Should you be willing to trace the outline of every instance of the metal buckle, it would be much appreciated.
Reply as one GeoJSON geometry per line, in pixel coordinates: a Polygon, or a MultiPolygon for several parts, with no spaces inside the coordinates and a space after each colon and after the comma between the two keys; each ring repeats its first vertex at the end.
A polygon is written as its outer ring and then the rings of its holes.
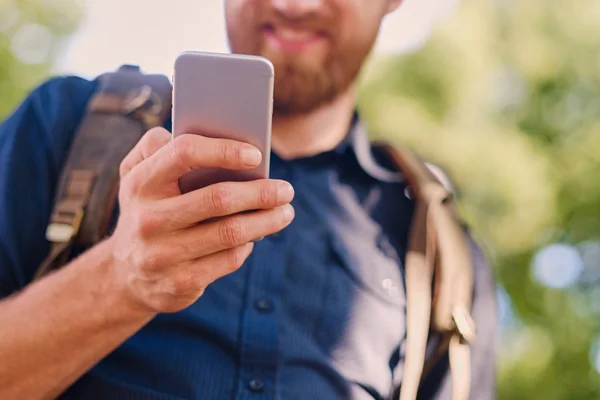
{"type": "Polygon", "coordinates": [[[152,113],[158,115],[162,109],[162,100],[153,90],[150,86],[146,85],[138,89],[135,89],[130,92],[125,99],[122,109],[122,114],[128,115],[137,111],[150,104],[152,113]]]}
{"type": "Polygon", "coordinates": [[[80,210],[75,213],[72,224],[60,223],[50,223],[47,228],[45,236],[48,241],[55,243],[66,243],[72,240],[73,237],[78,233],[83,217],[83,212],[84,211],[80,210]]]}
{"type": "Polygon", "coordinates": [[[457,306],[453,311],[452,316],[454,322],[456,326],[457,332],[461,335],[462,339],[469,343],[473,342],[475,338],[475,323],[471,316],[469,311],[465,307],[461,306],[457,306]]]}

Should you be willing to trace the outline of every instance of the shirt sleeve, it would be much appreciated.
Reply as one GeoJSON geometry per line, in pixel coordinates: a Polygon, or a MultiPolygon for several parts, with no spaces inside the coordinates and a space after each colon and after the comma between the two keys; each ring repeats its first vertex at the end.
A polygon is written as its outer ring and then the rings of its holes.
{"type": "Polygon", "coordinates": [[[95,88],[95,82],[75,77],[57,77],[47,81],[32,91],[8,118],[0,124],[0,298],[6,297],[26,286],[50,249],[45,237],[45,232],[51,211],[56,184],[74,133],[82,117],[87,103],[95,88]]]}

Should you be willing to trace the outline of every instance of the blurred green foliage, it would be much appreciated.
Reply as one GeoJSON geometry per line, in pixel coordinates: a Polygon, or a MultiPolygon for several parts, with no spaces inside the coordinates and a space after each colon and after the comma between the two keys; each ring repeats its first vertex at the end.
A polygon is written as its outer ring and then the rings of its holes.
{"type": "MultiPolygon", "coordinates": [[[[600,399],[600,377],[596,368],[600,330],[600,251],[589,252],[600,238],[600,10],[598,0],[493,0],[485,1],[463,0],[456,13],[443,23],[423,47],[409,54],[373,59],[364,74],[361,92],[361,110],[376,137],[404,143],[447,170],[458,187],[461,211],[493,261],[505,306],[499,354],[498,399],[600,399]],[[554,243],[571,246],[579,251],[583,267],[578,282],[560,289],[541,284],[534,276],[532,265],[536,252],[554,243]]],[[[555,260],[560,272],[570,267],[564,260],[555,260]]]]}
{"type": "Polygon", "coordinates": [[[48,76],[54,59],[60,52],[65,44],[68,37],[77,27],[83,15],[83,7],[79,0],[0,0],[0,117],[2,118],[12,110],[29,90],[48,76]]]}

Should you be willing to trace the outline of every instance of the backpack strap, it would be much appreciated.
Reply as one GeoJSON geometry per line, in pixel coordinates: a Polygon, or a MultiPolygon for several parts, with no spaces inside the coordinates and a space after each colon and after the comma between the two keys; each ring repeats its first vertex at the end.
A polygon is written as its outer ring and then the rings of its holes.
{"type": "Polygon", "coordinates": [[[380,143],[376,144],[403,174],[414,197],[415,205],[406,258],[406,270],[407,322],[406,352],[402,384],[400,390],[400,400],[415,400],[423,377],[433,366],[439,357],[448,349],[453,389],[453,400],[468,400],[470,389],[470,358],[469,343],[474,339],[475,327],[470,314],[472,299],[474,270],[468,239],[452,203],[452,194],[417,156],[403,147],[380,143]],[[425,362],[428,337],[430,330],[441,334],[442,339],[431,357],[425,362]]]}
{"type": "Polygon", "coordinates": [[[50,243],[50,251],[33,278],[37,279],[66,262],[74,246],[92,246],[107,236],[110,226],[110,221],[117,199],[120,163],[148,129],[162,124],[171,111],[171,83],[165,75],[144,75],[137,66],[123,65],[117,71],[100,76],[97,90],[89,101],[84,117],[76,132],[65,164],[62,169],[55,195],[54,205],[45,236],[50,243]]]}

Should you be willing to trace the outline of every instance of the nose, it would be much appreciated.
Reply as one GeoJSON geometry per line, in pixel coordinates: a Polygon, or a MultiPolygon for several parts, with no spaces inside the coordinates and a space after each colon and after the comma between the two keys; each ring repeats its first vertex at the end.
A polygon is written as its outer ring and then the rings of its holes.
{"type": "Polygon", "coordinates": [[[311,14],[318,13],[327,0],[271,0],[272,6],[277,12],[286,18],[291,19],[301,19],[311,14]]]}

